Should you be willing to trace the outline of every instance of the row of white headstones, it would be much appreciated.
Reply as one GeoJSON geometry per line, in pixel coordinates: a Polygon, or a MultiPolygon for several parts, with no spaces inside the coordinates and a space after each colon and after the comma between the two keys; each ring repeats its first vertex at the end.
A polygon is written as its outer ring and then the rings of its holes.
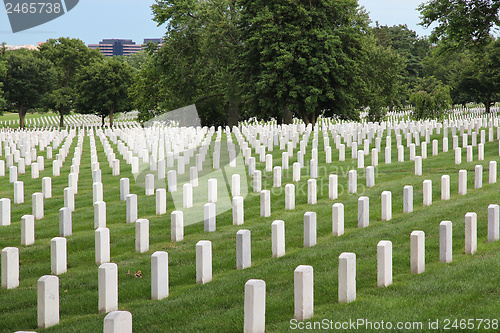
{"type": "MultiPolygon", "coordinates": [[[[109,229],[107,233],[107,237],[101,234],[106,234],[106,229],[108,228],[103,228],[102,224],[102,220],[104,220],[104,226],[105,224],[105,203],[103,208],[98,208],[102,206],[103,201],[99,200],[95,200],[97,196],[99,199],[99,192],[102,198],[102,182],[99,188],[99,182],[94,182],[94,204],[96,213],[96,224],[97,228],[96,233],[96,262],[100,263],[99,262],[98,258],[103,256],[98,256],[98,252],[105,253],[105,252],[109,253],[109,250],[107,252],[106,250],[102,251],[101,249],[106,247],[109,249],[109,229]],[[104,211],[104,218],[102,218],[103,214],[104,211]],[[103,244],[99,247],[98,244],[103,244]]],[[[200,266],[199,274],[197,269],[197,275],[201,275],[197,279],[197,281],[202,281],[198,283],[202,283],[211,280],[211,246],[210,242],[206,241],[202,241],[197,244],[197,253],[200,252],[200,261],[199,265],[197,259],[197,267],[200,266]],[[210,265],[208,264],[210,261],[210,265]]],[[[138,219],[131,217],[129,221],[129,215],[133,216],[135,210],[135,216],[137,216],[137,200],[135,200],[135,205],[131,204],[127,204],[127,212],[131,211],[131,214],[127,214],[127,218],[128,222],[133,222],[136,220],[136,226],[137,234],[137,238],[136,249],[138,246],[138,251],[141,252],[147,251],[148,247],[145,243],[149,243],[148,234],[148,221],[143,219],[138,219]]],[[[240,268],[250,267],[250,230],[239,230],[237,237],[237,243],[241,245],[236,247],[241,250],[237,251],[237,267],[240,268]]],[[[273,254],[284,253],[284,221],[274,221],[277,223],[273,223],[273,254]]],[[[305,238],[304,243],[310,245],[310,246],[315,244],[315,222],[315,214],[311,212],[306,214],[305,219],[305,238]]],[[[182,216],[182,211],[176,211],[172,213],[172,240],[176,242],[176,236],[178,240],[182,240],[183,229],[182,216]]],[[[60,259],[66,257],[65,250],[65,242],[58,240],[53,240],[55,249],[53,258],[59,258],[59,260],[55,259],[56,264],[54,266],[59,267],[65,266],[65,263],[57,265],[58,261],[60,263],[65,260],[60,259]],[[64,245],[57,245],[60,243],[64,243],[64,245]]],[[[361,218],[357,220],[360,220],[362,226],[367,226],[369,221],[363,217],[368,217],[368,211],[367,207],[368,202],[367,197],[361,197],[359,201],[360,203],[358,210],[358,212],[361,212],[361,218]]],[[[243,210],[242,208],[243,200],[238,198],[233,198],[233,204],[236,203],[235,208],[232,215],[236,217],[236,224],[243,224],[243,210]],[[234,213],[239,211],[241,214],[234,213]]],[[[209,207],[213,207],[210,209],[208,209],[209,215],[205,220],[208,221],[212,221],[212,227],[209,222],[208,230],[211,229],[215,230],[215,207],[215,203],[208,203],[209,207]]],[[[340,236],[341,225],[343,222],[343,220],[341,224],[339,216],[343,215],[343,208],[342,211],[342,215],[340,212],[341,209],[339,205],[343,204],[335,204],[333,210],[333,215],[338,217],[337,218],[336,226],[337,232],[340,236]],[[334,211],[337,210],[337,213],[334,211]]],[[[388,194],[387,191],[382,195],[387,199],[383,199],[382,210],[386,212],[383,216],[387,217],[391,213],[387,213],[388,209],[390,209],[390,191],[388,194]],[[389,201],[387,198],[389,194],[389,201]]],[[[265,189],[261,195],[265,198],[260,203],[264,202],[264,206],[269,208],[263,210],[261,206],[261,212],[264,212],[262,216],[269,216],[270,210],[270,201],[265,199],[269,197],[269,195],[265,196],[265,189]]],[[[157,189],[157,198],[165,197],[165,189],[157,189]],[[158,193],[162,193],[159,196],[158,193]]],[[[255,191],[259,182],[255,180],[259,178],[255,176],[260,172],[254,172],[254,191],[255,191]]],[[[93,167],[93,174],[94,180],[96,180],[99,169],[93,167]]],[[[310,189],[308,197],[314,197],[315,191],[311,190],[310,189]]],[[[135,195],[127,195],[127,202],[133,202],[132,197],[130,197],[135,195]]],[[[408,194],[407,194],[405,201],[405,206],[409,205],[408,194]]],[[[309,179],[308,184],[312,184],[313,184],[315,179],[309,179]]],[[[350,257],[352,261],[352,255],[347,255],[342,258],[346,259],[350,257]]],[[[148,186],[145,191],[150,194],[151,190],[148,186]]],[[[100,136],[102,142],[107,142],[103,136],[100,136]]],[[[102,261],[104,265],[108,263],[104,261],[110,261],[105,258],[102,261]]],[[[108,150],[110,147],[105,144],[102,145],[105,146],[105,150],[108,150]]],[[[424,197],[426,196],[425,183],[424,181],[424,197]]],[[[314,168],[311,168],[311,176],[314,176],[313,173],[314,168]]],[[[251,162],[251,157],[247,157],[247,161],[251,162]]],[[[352,170],[349,174],[351,180],[352,174],[352,170]]],[[[55,274],[61,270],[55,269],[56,273],[52,272],[55,274]]],[[[314,185],[310,185],[309,188],[314,188],[314,185]]],[[[309,200],[309,203],[314,203],[313,200],[309,200]]],[[[404,193],[409,193],[406,188],[404,193]]],[[[337,182],[331,181],[331,185],[337,182]]],[[[491,170],[490,172],[490,183],[491,181],[491,170]]],[[[62,223],[62,225],[66,225],[69,223],[62,223]]],[[[168,267],[167,269],[167,280],[168,278],[168,267]]],[[[70,179],[70,186],[73,182],[70,179]]],[[[93,161],[93,164],[98,162],[97,161],[93,161]]],[[[336,175],[331,175],[330,180],[331,178],[336,175]]],[[[75,151],[75,155],[77,155],[77,151],[75,151]]],[[[290,205],[289,209],[293,209],[290,205]]],[[[386,242],[384,246],[388,246],[386,242]]],[[[293,184],[289,184],[286,186],[293,185],[293,184]]],[[[76,156],[77,158],[79,160],[79,156],[76,156]]],[[[290,198],[290,191],[288,196],[290,198]]],[[[340,299],[340,292],[339,294],[339,301],[340,299]]],[[[352,293],[347,293],[348,294],[352,295],[352,293]]],[[[357,153],[356,156],[360,156],[357,153]]],[[[116,159],[110,159],[113,161],[116,159]]],[[[351,183],[354,181],[350,181],[350,185],[351,183]]],[[[124,189],[127,186],[123,186],[124,189]]],[[[311,269],[311,275],[312,273],[312,267],[311,269]]],[[[245,323],[248,321],[245,319],[245,323]]],[[[108,158],[110,155],[108,153],[108,158]]],[[[126,191],[121,191],[122,193],[126,191]]],[[[64,215],[62,219],[64,220],[64,215]]],[[[346,288],[341,288],[347,290],[346,288]]],[[[106,302],[103,300],[104,304],[106,302]]],[[[367,175],[371,173],[367,173],[367,175]]],[[[372,181],[374,182],[374,178],[372,181]]],[[[496,214],[498,217],[498,213],[496,214]]],[[[103,267],[103,269],[107,266],[103,267]]],[[[314,147],[314,140],[313,145],[314,147]]],[[[368,183],[368,176],[367,181],[368,183]]],[[[335,192],[334,190],[331,191],[335,192]]],[[[212,189],[213,192],[213,186],[212,189]]],[[[335,221],[334,224],[335,227],[335,221]]],[[[355,255],[354,258],[355,261],[355,255]]],[[[413,265],[412,268],[413,271],[413,265]]],[[[168,290],[168,284],[167,287],[168,290]]]]}

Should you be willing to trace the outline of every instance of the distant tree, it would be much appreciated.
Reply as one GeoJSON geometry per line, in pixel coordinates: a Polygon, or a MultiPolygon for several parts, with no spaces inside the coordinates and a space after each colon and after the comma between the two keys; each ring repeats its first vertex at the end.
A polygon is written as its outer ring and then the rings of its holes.
{"type": "Polygon", "coordinates": [[[450,108],[452,104],[451,105],[450,87],[441,83],[442,82],[431,76],[420,80],[419,84],[415,88],[414,92],[410,95],[410,101],[413,105],[413,117],[416,119],[431,119],[442,118],[450,108]]]}
{"type": "Polygon", "coordinates": [[[490,32],[496,27],[500,26],[500,18],[499,14],[500,4],[500,0],[431,0],[421,4],[418,8],[421,14],[422,20],[421,24],[425,27],[429,27],[433,24],[437,25],[431,33],[431,41],[436,42],[440,40],[445,44],[447,48],[455,48],[470,47],[481,48],[489,43],[490,32]]]}
{"type": "Polygon", "coordinates": [[[6,66],[6,74],[3,81],[5,92],[5,96],[8,103],[18,111],[20,120],[20,127],[24,128],[24,121],[27,110],[38,107],[46,94],[50,92],[55,83],[56,77],[56,72],[51,62],[36,55],[37,51],[19,50],[5,52],[6,66]]]}
{"type": "Polygon", "coordinates": [[[114,56],[113,58],[122,62],[128,63],[130,66],[138,72],[147,64],[151,57],[151,56],[147,51],[143,50],[126,56],[114,56]]]}
{"type": "Polygon", "coordinates": [[[368,25],[366,14],[360,11],[356,0],[332,1],[243,0],[237,2],[241,8],[240,26],[242,30],[242,44],[238,58],[240,62],[241,82],[246,92],[246,98],[258,117],[274,117],[280,121],[291,122],[293,115],[302,118],[306,124],[315,124],[319,115],[335,116],[345,119],[357,119],[357,109],[360,105],[358,94],[364,84],[361,75],[363,68],[362,64],[364,55],[363,42],[368,25]]]}
{"type": "Polygon", "coordinates": [[[167,30],[162,47],[153,57],[152,67],[146,68],[142,74],[143,79],[135,85],[133,94],[144,118],[151,116],[157,113],[175,109],[195,103],[203,125],[237,125],[241,107],[240,91],[234,66],[237,50],[241,44],[237,27],[240,6],[237,0],[219,0],[205,1],[183,0],[156,0],[152,6],[155,23],[166,24],[167,30]],[[146,91],[141,90],[146,87],[146,91]]]}
{"type": "Polygon", "coordinates": [[[377,44],[386,48],[390,47],[397,53],[404,58],[405,64],[405,71],[402,73],[403,77],[403,83],[412,88],[420,78],[425,76],[423,61],[430,53],[431,50],[430,43],[427,38],[418,36],[416,32],[409,29],[406,25],[385,26],[381,26],[377,25],[373,30],[374,35],[377,37],[377,44]]]}
{"type": "Polygon", "coordinates": [[[377,45],[374,41],[369,40],[367,47],[367,58],[364,64],[363,79],[366,83],[366,92],[360,95],[364,95],[365,105],[369,107],[369,119],[372,121],[381,121],[385,113],[383,110],[392,109],[396,106],[401,106],[400,95],[404,87],[402,80],[402,74],[405,69],[405,59],[393,50],[392,47],[385,47],[377,45]]]}
{"type": "Polygon", "coordinates": [[[75,78],[78,72],[83,68],[89,65],[96,60],[103,57],[98,51],[90,49],[80,40],[61,37],[58,39],[51,39],[39,46],[39,56],[50,61],[56,70],[57,74],[57,81],[53,91],[49,94],[45,100],[48,106],[58,111],[60,118],[60,127],[64,127],[64,115],[67,115],[74,108],[75,92],[74,88],[76,83],[75,78]]]}
{"type": "Polygon", "coordinates": [[[105,117],[109,115],[110,126],[113,126],[113,117],[116,112],[126,111],[131,109],[131,102],[128,96],[128,89],[132,85],[133,81],[134,70],[127,64],[112,58],[101,61],[95,62],[81,70],[77,77],[76,89],[77,93],[75,102],[77,111],[84,113],[94,113],[101,116],[103,127],[105,117]]]}
{"type": "Polygon", "coordinates": [[[500,100],[500,40],[496,40],[488,45],[484,48],[484,53],[475,53],[471,55],[471,60],[462,69],[456,77],[457,86],[458,90],[468,97],[468,101],[473,102],[482,102],[485,106],[485,112],[490,113],[490,108],[495,102],[500,100]]]}
{"type": "MultiPolygon", "coordinates": [[[[5,78],[7,69],[6,66],[6,61],[4,58],[4,52],[0,52],[0,113],[4,110],[6,103],[4,96],[3,82],[5,78]]],[[[3,44],[2,47],[4,47],[3,44]]]]}
{"type": "Polygon", "coordinates": [[[426,74],[426,76],[432,76],[446,85],[451,87],[450,95],[454,104],[464,104],[462,105],[477,99],[471,96],[471,93],[467,87],[461,83],[465,73],[473,64],[474,58],[474,54],[467,49],[463,50],[454,49],[445,51],[443,43],[438,43],[427,58],[425,58],[423,62],[426,74]]]}

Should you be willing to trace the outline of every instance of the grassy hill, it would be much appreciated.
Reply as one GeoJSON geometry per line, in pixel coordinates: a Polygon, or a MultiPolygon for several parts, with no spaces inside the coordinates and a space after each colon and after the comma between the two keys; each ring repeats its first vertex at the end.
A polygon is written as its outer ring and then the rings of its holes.
{"type": "MultiPolygon", "coordinates": [[[[392,139],[392,164],[385,165],[383,151],[380,155],[373,188],[365,188],[364,169],[358,169],[358,194],[347,194],[349,169],[356,169],[357,163],[350,158],[350,148],[346,148],[346,162],[338,162],[338,150],[332,149],[332,164],[326,164],[321,131],[318,146],[319,161],[318,204],[307,205],[308,162],[311,157],[311,134],[300,182],[296,184],[296,209],[284,211],[284,186],[292,182],[292,164],[297,158],[296,154],[290,158],[290,170],[283,170],[282,188],[273,188],[272,172],[265,172],[265,164],[257,162],[257,168],[262,171],[262,188],[271,190],[271,218],[259,217],[260,195],[251,191],[252,178],[247,179],[250,188],[245,200],[245,224],[233,227],[231,210],[217,216],[217,232],[204,233],[203,222],[185,226],[183,242],[170,242],[170,213],[175,209],[170,193],[167,199],[167,215],[155,216],[155,196],[144,196],[144,189],[137,185],[129,167],[118,154],[116,145],[111,144],[121,163],[121,176],[112,176],[100,141],[95,137],[104,187],[104,200],[107,204],[107,225],[111,234],[111,262],[117,263],[119,272],[119,309],[132,312],[134,332],[243,332],[244,283],[249,279],[263,279],[266,283],[266,332],[289,332],[299,324],[292,321],[294,310],[293,271],[299,265],[311,265],[314,269],[314,317],[305,323],[308,332],[358,322],[360,331],[384,331],[389,321],[395,332],[397,323],[403,323],[409,331],[429,331],[429,324],[438,321],[440,331],[446,328],[473,331],[486,329],[486,322],[473,321],[474,329],[461,326],[460,319],[489,319],[490,329],[497,327],[500,308],[500,291],[498,280],[500,269],[500,242],[487,243],[487,205],[500,203],[500,182],[488,185],[488,161],[500,161],[497,140],[485,143],[485,161],[477,161],[477,147],[474,148],[474,162],[465,162],[465,148],[461,165],[455,165],[450,132],[450,152],[442,153],[442,134],[430,137],[439,140],[439,156],[432,156],[430,142],[428,146],[428,158],[423,160],[423,176],[414,176],[414,164],[405,145],[405,162],[397,163],[396,139],[392,139]],[[139,196],[139,217],[150,220],[150,251],[140,254],[135,252],[135,226],[125,223],[125,202],[120,201],[119,182],[122,177],[130,177],[131,191],[139,196]],[[357,299],[350,304],[339,304],[337,300],[338,274],[338,257],[343,251],[356,253],[357,299]],[[151,253],[161,250],[169,252],[170,296],[159,301],[151,301],[151,253]],[[195,245],[199,240],[212,240],[213,262],[213,281],[205,285],[196,285],[196,266],[195,245]],[[390,239],[393,245],[393,284],[386,288],[377,288],[377,242],[390,239]],[[410,274],[410,232],[422,229],[425,233],[425,273],[410,274]],[[236,271],[236,232],[241,229],[251,230],[252,267],[236,271]],[[444,220],[453,222],[453,262],[448,264],[439,263],[439,223],[444,220]],[[478,250],[475,255],[466,255],[464,249],[464,217],[467,212],[477,212],[478,250]],[[285,220],[286,256],[279,258],[271,258],[271,223],[275,220],[285,220]],[[317,212],[317,246],[303,249],[303,216],[306,211],[317,212]],[[345,208],[345,235],[332,237],[332,205],[335,201],[343,203],[345,208]],[[357,199],[361,194],[370,197],[370,226],[363,229],[357,228],[357,199]],[[381,221],[381,191],[392,191],[392,220],[381,221]],[[403,214],[403,188],[406,184],[414,187],[414,212],[403,214]],[[333,201],[328,198],[328,176],[331,172],[339,176],[339,198],[333,201]],[[440,177],[445,174],[451,177],[451,201],[440,201],[440,177]],[[422,206],[422,181],[432,179],[433,205],[426,207],[422,206]],[[468,170],[468,193],[458,196],[458,171],[462,169],[468,170]],[[483,188],[474,190],[474,167],[478,164],[484,165],[483,188]]],[[[0,332],[32,330],[39,332],[102,332],[104,314],[98,314],[98,267],[95,263],[92,194],[89,136],[84,136],[76,205],[73,215],[73,235],[68,238],[68,272],[60,276],[60,324],[47,329],[37,329],[37,279],[50,273],[50,239],[59,235],[59,209],[63,207],[63,190],[67,185],[71,160],[77,141],[76,136],[59,177],[53,177],[51,161],[47,161],[39,179],[31,179],[30,166],[19,178],[25,185],[25,204],[12,204],[12,226],[0,227],[0,248],[11,246],[20,247],[20,286],[12,290],[0,289],[0,332]],[[20,246],[21,215],[31,214],[31,194],[41,191],[41,179],[46,176],[52,177],[53,198],[45,200],[45,218],[36,221],[36,243],[30,246],[20,246]]],[[[0,178],[0,197],[13,198],[13,187],[7,174],[0,178]]],[[[273,151],[274,165],[281,165],[281,152],[278,145],[273,151]]],[[[203,169],[211,167],[212,145],[203,169]]],[[[365,166],[371,165],[370,156],[365,156],[365,166]]],[[[335,146],[330,133],[330,146],[335,146]]],[[[226,167],[229,180],[231,169],[226,167]]]]}

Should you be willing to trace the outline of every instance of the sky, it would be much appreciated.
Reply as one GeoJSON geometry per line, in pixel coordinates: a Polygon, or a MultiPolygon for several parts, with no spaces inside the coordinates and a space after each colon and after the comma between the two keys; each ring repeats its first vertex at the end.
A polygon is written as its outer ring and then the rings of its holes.
{"type": "MultiPolygon", "coordinates": [[[[156,23],[152,21],[152,15],[150,7],[155,0],[80,0],[76,6],[64,15],[42,25],[21,32],[13,33],[9,23],[5,8],[0,8],[0,41],[10,45],[34,45],[38,42],[43,42],[50,38],[68,37],[81,39],[87,44],[95,44],[105,38],[116,38],[131,39],[139,44],[146,38],[158,38],[163,36],[165,32],[165,25],[158,27],[156,23]]],[[[419,18],[419,13],[415,8],[425,0],[357,0],[368,11],[373,24],[378,21],[380,25],[389,25],[406,24],[419,35],[429,35],[430,31],[418,26],[419,18]]]]}

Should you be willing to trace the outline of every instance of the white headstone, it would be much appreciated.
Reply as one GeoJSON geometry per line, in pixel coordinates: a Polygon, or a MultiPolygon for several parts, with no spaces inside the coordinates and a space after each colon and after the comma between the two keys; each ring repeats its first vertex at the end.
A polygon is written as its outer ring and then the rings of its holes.
{"type": "Polygon", "coordinates": [[[273,187],[281,187],[282,174],[282,170],[281,167],[277,166],[276,165],[273,169],[273,187]]]}
{"type": "Polygon", "coordinates": [[[244,333],[265,333],[265,309],[266,289],[266,285],[263,280],[251,279],[246,282],[245,286],[244,307],[244,333]]]}
{"type": "Polygon", "coordinates": [[[348,187],[349,193],[356,193],[357,191],[357,171],[355,170],[350,170],[348,174],[348,187]]]}
{"type": "MultiPolygon", "coordinates": [[[[208,201],[206,202],[212,203],[216,203],[218,199],[218,190],[217,186],[218,186],[216,178],[212,178],[208,180],[208,201]]],[[[254,176],[255,178],[255,173],[257,172],[254,172],[254,176]]],[[[259,171],[258,171],[259,173],[261,172],[259,171]]]]}
{"type": "Polygon", "coordinates": [[[461,148],[459,147],[455,148],[454,147],[455,155],[455,163],[456,165],[461,164],[461,148]]]}
{"type": "Polygon", "coordinates": [[[338,303],[350,303],[356,299],[356,257],[355,253],[344,252],[339,256],[338,277],[338,303]]]}
{"type": "Polygon", "coordinates": [[[105,313],[117,310],[118,308],[118,266],[114,263],[104,263],[99,266],[98,271],[98,295],[99,313],[105,313]]]}
{"type": "Polygon", "coordinates": [[[206,203],[204,206],[204,231],[207,232],[214,232],[216,229],[216,207],[215,203],[206,203]]]}
{"type": "Polygon", "coordinates": [[[120,200],[122,201],[126,201],[126,199],[130,192],[129,178],[121,178],[120,181],[120,200]]]}
{"type": "Polygon", "coordinates": [[[50,177],[43,177],[42,180],[42,193],[45,199],[53,198],[52,197],[52,182],[50,177]]]}
{"type": "Polygon", "coordinates": [[[260,216],[263,217],[269,217],[271,214],[271,192],[268,190],[262,190],[260,193],[260,216]]]}
{"type": "Polygon", "coordinates": [[[428,206],[432,205],[432,181],[430,180],[424,180],[423,183],[423,206],[428,206]]]}
{"type": "Polygon", "coordinates": [[[440,224],[440,262],[448,263],[452,261],[452,225],[451,221],[442,221],[440,224]]]}
{"type": "Polygon", "coordinates": [[[135,248],[136,252],[141,253],[147,252],[149,249],[149,220],[147,219],[137,219],[135,223],[135,248]]]}
{"type": "Polygon", "coordinates": [[[492,184],[497,182],[497,162],[495,161],[490,161],[489,164],[489,184],[492,184]]]}
{"type": "Polygon", "coordinates": [[[441,176],[441,200],[450,200],[450,179],[449,175],[445,175],[441,176]]]}
{"type": "Polygon", "coordinates": [[[63,191],[64,195],[64,206],[70,208],[72,212],[73,211],[75,210],[75,206],[74,193],[73,189],[69,187],[66,188],[65,187],[63,191]]]}
{"type": "Polygon", "coordinates": [[[160,300],[169,296],[169,283],[168,260],[168,253],[163,251],[157,251],[152,254],[151,259],[151,296],[153,300],[160,300]]]}
{"type": "Polygon", "coordinates": [[[59,279],[57,276],[49,275],[43,275],[37,282],[37,320],[39,328],[47,328],[59,324],[59,279]]]}
{"type": "Polygon", "coordinates": [[[358,198],[358,228],[364,228],[369,226],[369,197],[363,196],[362,196],[358,198]]]}
{"type": "Polygon", "coordinates": [[[59,235],[60,237],[64,237],[71,236],[72,234],[72,214],[71,209],[67,207],[62,207],[64,208],[59,209],[59,235]]]}
{"type": "Polygon", "coordinates": [[[392,193],[389,191],[383,191],[381,195],[381,220],[383,221],[387,221],[392,219],[392,193]]]}
{"type": "Polygon", "coordinates": [[[459,170],[458,185],[458,194],[461,195],[466,195],[467,193],[467,170],[459,170]]]}
{"type": "Polygon", "coordinates": [[[244,201],[242,196],[234,196],[232,202],[232,209],[233,225],[242,225],[244,222],[244,201]]]}
{"type": "Polygon", "coordinates": [[[240,196],[241,191],[240,190],[240,175],[238,174],[233,174],[231,178],[231,193],[233,197],[236,196],[240,196]]]}
{"type": "Polygon", "coordinates": [[[482,188],[482,182],[483,166],[481,165],[476,165],[475,168],[475,179],[474,188],[477,189],[482,188]]]}
{"type": "Polygon", "coordinates": [[[183,186],[183,208],[191,208],[193,205],[193,187],[191,183],[185,183],[183,186]]]}
{"type": "Polygon", "coordinates": [[[410,238],[410,244],[411,242],[410,248],[411,254],[410,252],[411,262],[411,272],[419,274],[425,271],[425,235],[424,231],[412,231],[410,238]]]}
{"type": "Polygon", "coordinates": [[[313,316],[314,298],[313,285],[314,281],[313,276],[313,267],[306,265],[299,265],[294,271],[294,318],[297,320],[305,320],[310,318],[313,316]]]}
{"type": "Polygon", "coordinates": [[[413,186],[409,185],[405,185],[403,189],[403,212],[405,213],[409,213],[413,212],[413,186]]]}
{"type": "Polygon", "coordinates": [[[210,282],[212,279],[212,245],[211,241],[206,240],[202,240],[197,242],[196,247],[196,282],[199,284],[204,284],[210,282]]]}
{"type": "Polygon", "coordinates": [[[236,232],[236,269],[243,269],[247,268],[251,266],[251,237],[250,230],[243,229],[236,232]]]}
{"type": "Polygon", "coordinates": [[[329,198],[332,200],[334,200],[338,198],[338,176],[335,174],[330,174],[329,177],[329,198]]]}
{"type": "Polygon", "coordinates": [[[280,257],[285,255],[285,226],[284,221],[280,220],[275,220],[272,224],[272,256],[275,257],[280,257]]]}
{"type": "Polygon", "coordinates": [[[14,204],[19,204],[24,203],[24,182],[20,181],[16,181],[15,183],[14,181],[14,204]]]}
{"type": "Polygon", "coordinates": [[[472,254],[476,253],[477,249],[477,214],[473,212],[469,212],[465,214],[465,253],[472,254]]]}
{"type": "Polygon", "coordinates": [[[161,215],[166,214],[167,210],[166,206],[167,204],[167,194],[166,189],[162,188],[158,188],[157,190],[156,188],[156,198],[155,196],[156,202],[156,215],[161,215]]]}
{"type": "Polygon", "coordinates": [[[99,265],[106,263],[110,261],[110,234],[108,228],[99,228],[95,230],[95,254],[96,264],[99,265]]]}
{"type": "Polygon", "coordinates": [[[4,289],[13,289],[19,287],[19,249],[15,247],[6,247],[2,249],[1,256],[1,287],[4,289]]]}
{"type": "Polygon", "coordinates": [[[67,272],[67,243],[66,238],[62,237],[55,237],[51,239],[51,275],[59,275],[67,272]]]}
{"type": "Polygon", "coordinates": [[[415,156],[415,169],[414,174],[417,176],[421,176],[422,174],[422,157],[420,156],[415,156]]]}
{"type": "Polygon", "coordinates": [[[382,240],[377,245],[377,285],[380,287],[386,287],[392,284],[392,241],[382,240]]]}
{"type": "Polygon", "coordinates": [[[295,208],[295,185],[293,184],[288,184],[286,185],[285,186],[285,210],[294,210],[295,208]]]}
{"type": "Polygon", "coordinates": [[[112,311],[108,313],[104,319],[104,326],[103,333],[132,333],[132,314],[127,311],[112,311]]]}
{"type": "Polygon", "coordinates": [[[168,191],[171,192],[176,192],[177,190],[177,174],[175,170],[169,170],[167,174],[168,186],[168,191]]]}
{"type": "Polygon", "coordinates": [[[154,175],[152,174],[147,174],[145,177],[145,195],[148,196],[154,195],[154,175]]]}
{"type": "Polygon", "coordinates": [[[488,207],[488,242],[491,242],[499,240],[499,205],[497,204],[490,204],[488,207]]]}
{"type": "Polygon", "coordinates": [[[317,230],[316,221],[316,213],[314,212],[306,212],[304,215],[304,247],[311,247],[316,245],[317,233],[316,235],[317,230]]]}
{"type": "Polygon", "coordinates": [[[25,246],[33,244],[35,241],[35,229],[34,216],[32,215],[23,215],[21,218],[21,245],[25,245],[25,246]]]}
{"type": "Polygon", "coordinates": [[[366,169],[366,185],[367,187],[371,187],[375,186],[375,178],[374,167],[372,166],[368,166],[366,169]]]}
{"type": "Polygon", "coordinates": [[[171,214],[171,240],[174,242],[178,242],[183,240],[184,236],[184,231],[183,212],[181,211],[173,211],[171,214]]]}
{"type": "Polygon", "coordinates": [[[37,192],[32,194],[32,214],[35,218],[35,220],[42,219],[44,216],[44,203],[43,194],[39,192],[37,192]]]}
{"type": "Polygon", "coordinates": [[[126,222],[129,223],[133,223],[137,220],[138,216],[138,208],[137,195],[135,194],[128,194],[126,198],[126,222]]]}

